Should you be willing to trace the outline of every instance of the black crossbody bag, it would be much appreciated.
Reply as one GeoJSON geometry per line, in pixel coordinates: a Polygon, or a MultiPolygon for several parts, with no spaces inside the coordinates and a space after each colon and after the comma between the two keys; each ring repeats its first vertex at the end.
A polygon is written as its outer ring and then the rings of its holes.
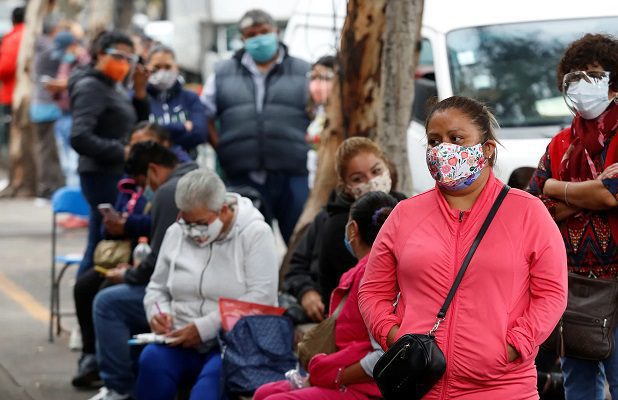
{"type": "Polygon", "coordinates": [[[446,361],[443,353],[435,341],[435,333],[445,318],[447,310],[470,262],[476,250],[510,188],[509,185],[505,185],[496,199],[483,224],[468,252],[442,307],[438,312],[436,322],[432,329],[426,334],[406,334],[399,338],[377,362],[373,371],[374,378],[382,394],[386,400],[420,399],[427,394],[444,373],[446,369],[446,361]]]}

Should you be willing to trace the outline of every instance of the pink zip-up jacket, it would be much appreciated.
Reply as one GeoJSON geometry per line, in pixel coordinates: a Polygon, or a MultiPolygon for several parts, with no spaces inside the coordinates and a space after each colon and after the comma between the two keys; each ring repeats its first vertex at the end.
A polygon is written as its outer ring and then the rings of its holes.
{"type": "MultiPolygon", "coordinates": [[[[446,357],[447,367],[445,375],[423,399],[537,399],[535,359],[539,346],[549,335],[566,308],[567,298],[566,251],[557,226],[540,200],[520,190],[511,189],[473,257],[446,315],[436,334],[437,343],[446,357]],[[507,342],[521,354],[519,358],[509,364],[507,354],[507,342]]],[[[473,241],[503,185],[492,173],[485,187],[470,211],[452,210],[439,190],[434,189],[399,203],[382,228],[373,246],[359,293],[359,307],[372,336],[386,349],[387,334],[395,324],[400,326],[396,339],[406,333],[427,333],[435,324],[437,314],[473,241]],[[393,314],[393,302],[399,291],[401,295],[397,311],[393,314]]]]}

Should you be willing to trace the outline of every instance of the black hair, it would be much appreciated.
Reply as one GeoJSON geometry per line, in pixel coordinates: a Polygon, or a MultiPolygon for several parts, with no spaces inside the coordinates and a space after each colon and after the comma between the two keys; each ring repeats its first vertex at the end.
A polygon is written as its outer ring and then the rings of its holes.
{"type": "MultiPolygon", "coordinates": [[[[481,132],[481,143],[491,140],[499,143],[496,134],[499,125],[494,115],[486,105],[479,101],[468,97],[458,96],[451,96],[432,105],[428,113],[425,124],[426,133],[428,133],[429,123],[436,113],[442,112],[450,109],[454,109],[458,110],[467,116],[470,120],[481,132]]],[[[497,159],[495,151],[489,162],[493,168],[497,159]]]]}
{"type": "Polygon", "coordinates": [[[560,91],[563,92],[563,79],[565,75],[573,70],[586,70],[587,65],[597,63],[606,71],[610,73],[609,87],[614,91],[618,90],[618,41],[613,35],[597,34],[592,34],[588,33],[579,39],[570,44],[566,50],[557,67],[557,84],[560,91]]]}
{"type": "Polygon", "coordinates": [[[154,134],[161,142],[166,141],[171,141],[170,134],[168,130],[164,127],[155,123],[147,121],[141,121],[132,129],[131,134],[132,135],[138,131],[146,130],[154,134]]]}
{"type": "Polygon", "coordinates": [[[131,176],[147,175],[148,167],[150,163],[170,168],[174,168],[178,163],[177,157],[175,155],[172,151],[153,141],[139,142],[132,146],[125,167],[125,171],[131,176]]]}
{"type": "Polygon", "coordinates": [[[173,49],[171,47],[161,44],[157,44],[149,51],[146,62],[149,62],[152,57],[154,54],[163,52],[164,53],[170,54],[175,61],[176,58],[175,53],[173,49]]]}
{"type": "Polygon", "coordinates": [[[96,62],[99,54],[100,53],[113,46],[119,44],[123,44],[128,46],[134,49],[134,44],[130,37],[124,33],[119,31],[103,31],[96,37],[91,48],[91,55],[93,62],[96,62]]]}
{"type": "Polygon", "coordinates": [[[336,57],[331,55],[327,55],[319,58],[312,66],[312,68],[317,65],[319,65],[332,69],[334,69],[338,62],[336,57]]]}
{"type": "Polygon", "coordinates": [[[13,9],[11,15],[11,20],[13,25],[20,24],[18,23],[23,23],[25,19],[25,7],[21,6],[13,9]]]}
{"type": "Polygon", "coordinates": [[[532,167],[519,167],[514,170],[509,177],[508,184],[510,187],[522,190],[526,190],[533,175],[536,169],[532,167]]]}
{"type": "Polygon", "coordinates": [[[357,223],[360,237],[366,245],[371,246],[375,240],[380,229],[393,209],[399,201],[387,193],[377,191],[373,191],[365,194],[356,200],[351,207],[350,212],[350,219],[357,223]]]}

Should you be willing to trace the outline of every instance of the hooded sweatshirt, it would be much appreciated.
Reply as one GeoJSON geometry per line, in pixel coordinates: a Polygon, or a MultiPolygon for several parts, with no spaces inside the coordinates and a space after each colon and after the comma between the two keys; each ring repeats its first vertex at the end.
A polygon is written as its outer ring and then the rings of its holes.
{"type": "Polygon", "coordinates": [[[230,194],[236,201],[236,205],[231,205],[235,215],[230,229],[226,235],[204,247],[199,247],[189,238],[184,235],[179,223],[174,223],[167,231],[161,247],[154,272],[147,287],[144,302],[145,309],[149,321],[160,310],[173,316],[173,328],[177,329],[194,322],[203,343],[215,339],[221,325],[221,320],[218,303],[220,297],[230,298],[268,305],[275,305],[277,296],[279,259],[272,230],[250,200],[235,194],[230,194]]]}

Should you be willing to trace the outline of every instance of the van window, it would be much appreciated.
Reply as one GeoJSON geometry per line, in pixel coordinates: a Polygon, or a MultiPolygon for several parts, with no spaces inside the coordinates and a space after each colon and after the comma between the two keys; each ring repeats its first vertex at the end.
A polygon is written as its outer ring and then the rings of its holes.
{"type": "Polygon", "coordinates": [[[453,31],[447,35],[447,43],[450,72],[454,94],[472,97],[484,102],[493,109],[500,124],[504,127],[515,127],[570,124],[572,116],[566,106],[556,84],[556,67],[567,45],[589,32],[599,32],[618,35],[618,17],[607,17],[510,24],[470,28],[453,31]]]}
{"type": "Polygon", "coordinates": [[[424,123],[428,110],[427,103],[430,98],[437,97],[437,89],[436,85],[433,58],[433,52],[431,44],[428,39],[422,39],[421,43],[421,47],[418,64],[415,73],[415,83],[414,99],[412,107],[412,118],[417,121],[424,123]]]}

